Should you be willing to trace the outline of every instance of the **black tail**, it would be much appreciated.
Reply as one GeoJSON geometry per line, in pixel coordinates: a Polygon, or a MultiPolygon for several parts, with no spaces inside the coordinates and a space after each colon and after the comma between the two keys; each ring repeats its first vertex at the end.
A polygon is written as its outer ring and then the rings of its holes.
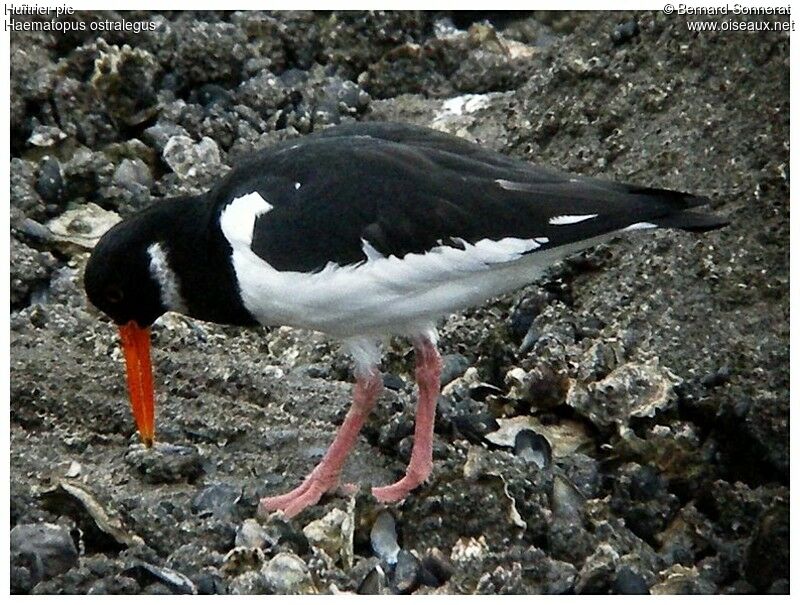
{"type": "Polygon", "coordinates": [[[710,198],[671,190],[655,188],[636,188],[635,193],[652,196],[662,202],[666,202],[675,209],[674,213],[651,221],[659,227],[679,229],[694,232],[704,232],[728,226],[729,221],[721,217],[712,214],[690,210],[692,208],[704,206],[710,204],[710,198]]]}
{"type": "Polygon", "coordinates": [[[653,221],[658,227],[667,228],[674,228],[694,232],[703,232],[712,230],[727,226],[730,221],[712,214],[690,211],[682,211],[678,213],[653,221]]]}

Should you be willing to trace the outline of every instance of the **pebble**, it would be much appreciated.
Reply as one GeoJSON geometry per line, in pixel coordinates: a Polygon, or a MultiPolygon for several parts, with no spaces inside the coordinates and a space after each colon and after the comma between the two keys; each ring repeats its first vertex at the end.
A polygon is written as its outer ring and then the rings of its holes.
{"type": "Polygon", "coordinates": [[[224,594],[228,593],[227,587],[218,570],[213,568],[206,568],[194,577],[194,581],[197,588],[197,594],[203,595],[224,594]]]}
{"type": "Polygon", "coordinates": [[[65,139],[67,136],[59,127],[37,124],[34,128],[30,136],[27,141],[29,144],[38,147],[50,147],[65,139]]]}
{"type": "Polygon", "coordinates": [[[373,551],[382,561],[391,566],[397,563],[397,559],[400,548],[397,541],[397,535],[395,521],[392,515],[384,509],[377,517],[372,527],[370,534],[370,538],[373,551]]]}
{"type": "Polygon", "coordinates": [[[390,373],[383,373],[383,383],[385,388],[390,390],[397,391],[402,391],[405,387],[405,381],[397,375],[390,373]]]}
{"type": "Polygon", "coordinates": [[[790,513],[788,501],[781,499],[776,501],[760,518],[752,538],[746,550],[743,566],[746,579],[760,590],[766,590],[775,581],[789,577],[790,549],[790,513]]]}
{"type": "Polygon", "coordinates": [[[138,188],[144,188],[148,189],[153,186],[153,179],[149,168],[142,160],[137,158],[133,159],[124,158],[117,167],[112,178],[112,183],[120,187],[130,190],[134,190],[138,188]]]}
{"type": "Polygon", "coordinates": [[[420,585],[421,566],[419,561],[414,554],[404,549],[399,551],[397,558],[397,563],[394,572],[392,582],[392,586],[395,591],[400,594],[410,594],[416,590],[420,585]]]}
{"type": "Polygon", "coordinates": [[[399,449],[401,441],[413,434],[414,430],[413,418],[407,413],[400,412],[395,414],[382,425],[379,432],[379,443],[382,448],[395,449],[399,449]]]}
{"type": "Polygon", "coordinates": [[[453,423],[460,433],[468,440],[474,443],[483,443],[485,435],[498,430],[500,426],[492,414],[485,412],[485,413],[461,415],[454,418],[453,423]]]}
{"type": "Polygon", "coordinates": [[[700,382],[705,388],[710,389],[723,385],[729,381],[733,371],[727,366],[723,366],[713,372],[711,372],[702,377],[700,382]]]}
{"type": "Polygon", "coordinates": [[[385,593],[387,586],[386,574],[379,564],[369,572],[367,574],[356,590],[357,594],[372,595],[379,595],[385,593]]]}
{"type": "Polygon", "coordinates": [[[421,561],[422,569],[424,573],[422,582],[431,587],[438,587],[443,585],[455,574],[455,569],[448,557],[437,548],[434,547],[428,551],[421,561]]]}
{"type": "Polygon", "coordinates": [[[292,549],[297,555],[304,555],[310,551],[310,545],[308,539],[302,532],[297,530],[294,525],[286,520],[281,513],[272,513],[266,520],[262,521],[262,526],[269,536],[269,540],[273,544],[285,545],[292,549]]]}
{"type": "Polygon", "coordinates": [[[618,569],[616,576],[612,585],[612,593],[617,594],[644,595],[651,593],[644,577],[633,569],[627,566],[618,569]]]}
{"type": "Polygon", "coordinates": [[[197,594],[197,590],[193,582],[183,574],[172,569],[158,566],[143,562],[139,562],[134,565],[126,569],[123,573],[128,576],[136,579],[140,586],[145,586],[149,583],[156,581],[168,588],[171,594],[197,594]]]}
{"type": "Polygon", "coordinates": [[[63,573],[78,564],[78,552],[70,533],[63,527],[49,523],[19,524],[10,531],[10,550],[12,557],[16,555],[24,555],[31,564],[28,570],[34,584],[41,580],[53,577],[63,573]]]}
{"type": "Polygon", "coordinates": [[[203,488],[193,499],[191,505],[192,512],[201,516],[212,516],[221,520],[231,520],[237,516],[237,505],[241,499],[242,492],[241,489],[232,485],[223,483],[216,483],[203,488]]]}
{"type": "Polygon", "coordinates": [[[288,553],[278,553],[262,567],[262,574],[269,590],[276,594],[313,594],[317,592],[315,588],[308,569],[304,561],[294,554],[288,553]]]}
{"type": "Polygon", "coordinates": [[[32,301],[38,291],[48,292],[45,288],[57,263],[55,257],[49,253],[40,252],[20,241],[15,238],[11,238],[11,270],[10,274],[11,298],[12,307],[25,306],[32,301]]]}
{"type": "Polygon", "coordinates": [[[137,445],[126,454],[125,461],[137,471],[146,482],[154,484],[166,483],[170,484],[185,481],[192,483],[203,474],[202,459],[196,447],[192,446],[179,446],[163,443],[156,443],[153,447],[149,448],[137,445]]]}
{"type": "Polygon", "coordinates": [[[547,364],[540,364],[527,372],[521,368],[512,368],[505,374],[504,381],[509,390],[508,398],[524,401],[534,405],[538,409],[550,408],[555,407],[563,403],[566,397],[570,383],[567,377],[557,372],[547,364]]]}
{"type": "Polygon", "coordinates": [[[353,543],[354,519],[352,515],[338,508],[330,511],[325,516],[306,525],[303,532],[311,545],[325,552],[334,562],[341,561],[344,569],[349,569],[353,562],[353,543]]]}
{"type": "Polygon", "coordinates": [[[576,592],[579,594],[602,594],[608,590],[611,582],[611,577],[615,569],[616,563],[619,559],[619,555],[614,548],[607,544],[601,543],[592,555],[587,558],[578,575],[578,580],[576,586],[576,592]]]}
{"type": "Polygon", "coordinates": [[[246,519],[237,531],[235,539],[235,546],[239,547],[264,549],[273,546],[270,534],[263,528],[257,520],[253,519],[246,519]]]}
{"type": "Polygon", "coordinates": [[[189,138],[189,133],[183,127],[168,121],[159,121],[154,125],[146,129],[143,134],[143,140],[147,143],[151,144],[159,153],[163,153],[168,142],[174,137],[180,136],[189,138]]]}
{"type": "Polygon", "coordinates": [[[323,89],[324,100],[337,107],[342,107],[350,113],[365,110],[370,101],[370,96],[356,84],[353,82],[335,77],[330,79],[323,89]]]}
{"type": "Polygon", "coordinates": [[[204,84],[191,92],[189,96],[189,102],[199,104],[208,109],[216,104],[224,107],[230,104],[231,100],[231,94],[224,87],[214,84],[204,84]]]}
{"type": "Polygon", "coordinates": [[[44,242],[51,240],[52,235],[46,227],[37,221],[36,221],[27,217],[13,227],[19,231],[19,232],[32,239],[44,242]]]}
{"type": "Polygon", "coordinates": [[[44,201],[51,204],[58,204],[62,198],[64,187],[64,181],[61,166],[58,160],[54,157],[50,156],[46,156],[40,164],[37,179],[35,183],[35,188],[44,201]]]}
{"type": "Polygon", "coordinates": [[[500,396],[504,395],[503,390],[493,384],[487,383],[477,383],[470,386],[469,391],[469,395],[473,400],[481,402],[485,401],[490,396],[500,396]]]}
{"type": "Polygon", "coordinates": [[[257,571],[247,571],[236,576],[230,583],[228,589],[230,594],[235,595],[258,595],[269,594],[269,587],[263,574],[257,571]]]}
{"type": "Polygon", "coordinates": [[[191,179],[202,173],[206,173],[211,169],[217,169],[221,164],[221,158],[219,149],[215,141],[208,137],[204,137],[197,143],[188,136],[178,135],[170,138],[166,144],[162,154],[165,161],[176,174],[182,179],[191,179]]]}
{"type": "Polygon", "coordinates": [[[466,371],[470,366],[468,358],[460,354],[447,354],[442,357],[442,369],[440,377],[440,383],[443,388],[454,380],[463,376],[466,371]]]}
{"type": "Polygon", "coordinates": [[[514,443],[514,453],[525,461],[533,463],[540,469],[550,466],[552,459],[552,447],[549,442],[544,436],[529,429],[525,429],[517,433],[514,443]]]}
{"type": "Polygon", "coordinates": [[[621,45],[631,40],[639,34],[640,30],[638,22],[634,20],[630,20],[615,27],[610,36],[614,45],[621,45]]]}
{"type": "Polygon", "coordinates": [[[560,474],[555,474],[553,484],[553,490],[551,500],[551,506],[554,516],[559,519],[573,521],[577,523],[583,519],[585,503],[585,499],[569,480],[560,474]]]}
{"type": "Polygon", "coordinates": [[[521,344],[527,335],[534,320],[550,302],[554,299],[554,295],[540,288],[535,288],[533,292],[522,299],[514,308],[511,313],[510,320],[510,331],[514,342],[521,344]]]}

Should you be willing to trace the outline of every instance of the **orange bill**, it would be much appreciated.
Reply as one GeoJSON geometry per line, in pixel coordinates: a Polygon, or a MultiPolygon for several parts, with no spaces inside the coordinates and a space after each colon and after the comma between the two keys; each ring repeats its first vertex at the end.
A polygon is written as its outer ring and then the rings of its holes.
{"type": "Polygon", "coordinates": [[[154,392],[150,354],[150,328],[142,328],[133,320],[119,327],[126,365],[128,386],[132,410],[141,439],[146,447],[151,447],[154,440],[154,392]]]}

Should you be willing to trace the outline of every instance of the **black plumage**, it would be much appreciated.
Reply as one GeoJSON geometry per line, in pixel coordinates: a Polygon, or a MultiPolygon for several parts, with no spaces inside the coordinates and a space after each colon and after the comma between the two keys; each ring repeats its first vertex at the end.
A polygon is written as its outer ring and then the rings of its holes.
{"type": "Polygon", "coordinates": [[[422,253],[438,245],[460,245],[462,240],[472,244],[482,239],[523,238],[548,238],[536,252],[589,239],[642,222],[690,230],[712,229],[725,224],[720,218],[689,211],[708,202],[707,198],[684,193],[565,174],[504,156],[458,138],[423,127],[388,123],[357,123],[329,129],[303,139],[301,145],[291,141],[263,151],[231,173],[212,195],[220,207],[249,192],[256,191],[274,208],[256,219],[251,249],[278,270],[307,272],[319,270],[330,262],[343,266],[366,260],[362,239],[383,255],[402,257],[409,253],[422,253]],[[566,225],[552,225],[549,221],[556,216],[598,214],[592,219],[566,225]]]}

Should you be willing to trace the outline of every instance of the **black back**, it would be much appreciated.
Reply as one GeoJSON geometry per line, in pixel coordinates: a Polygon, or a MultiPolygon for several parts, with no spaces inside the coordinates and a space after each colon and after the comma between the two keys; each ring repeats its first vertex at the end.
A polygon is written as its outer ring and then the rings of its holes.
{"type": "Polygon", "coordinates": [[[220,208],[243,194],[256,191],[274,208],[256,219],[251,249],[279,271],[317,271],[329,262],[344,265],[365,261],[362,239],[383,254],[400,257],[462,240],[472,243],[484,239],[545,237],[550,241],[536,252],[598,236],[643,221],[666,226],[700,230],[724,225],[719,218],[684,211],[708,201],[704,198],[667,190],[654,189],[565,174],[529,164],[485,149],[464,140],[426,128],[392,123],[357,123],[337,127],[265,150],[229,174],[223,183],[211,193],[220,208]],[[555,216],[597,214],[597,218],[569,225],[550,225],[549,220],[555,216]]]}

